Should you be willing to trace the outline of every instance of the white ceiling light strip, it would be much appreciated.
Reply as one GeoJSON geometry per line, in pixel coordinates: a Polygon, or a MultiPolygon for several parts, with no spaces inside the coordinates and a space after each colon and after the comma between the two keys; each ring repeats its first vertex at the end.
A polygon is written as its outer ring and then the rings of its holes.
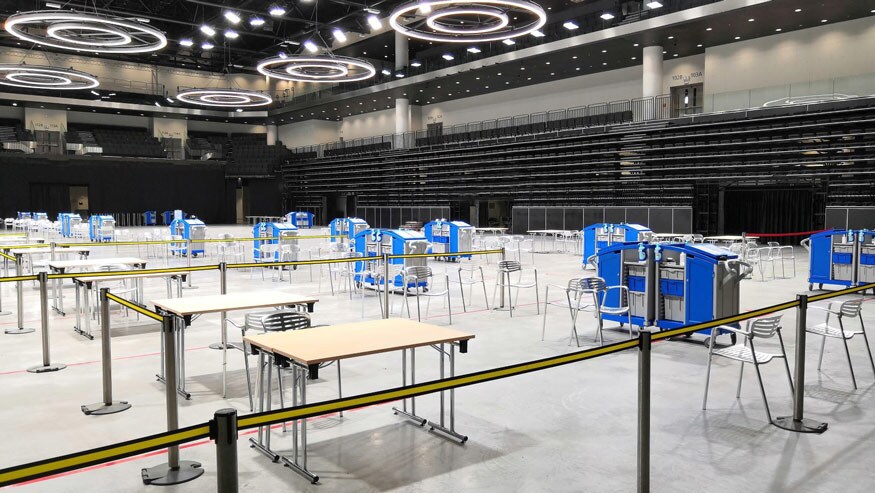
{"type": "Polygon", "coordinates": [[[299,82],[349,82],[365,80],[374,76],[376,71],[373,65],[363,60],[349,57],[329,55],[322,56],[301,56],[273,57],[262,60],[257,65],[258,72],[270,77],[283,80],[299,82]]]}
{"type": "Polygon", "coordinates": [[[231,108],[255,107],[268,105],[273,102],[272,98],[265,94],[258,92],[239,89],[219,89],[198,88],[180,91],[175,98],[184,103],[203,106],[231,108]]]}
{"type": "Polygon", "coordinates": [[[546,24],[547,16],[541,5],[526,0],[414,0],[401,5],[394,10],[389,18],[389,22],[393,29],[409,37],[436,42],[456,42],[463,43],[500,41],[526,35],[538,30],[546,24]]]}
{"type": "Polygon", "coordinates": [[[167,45],[166,36],[160,31],[146,24],[134,20],[93,13],[83,13],[72,11],[54,11],[34,11],[14,14],[7,18],[4,25],[7,32],[19,39],[40,45],[69,50],[97,53],[142,53],[160,50],[167,45]]]}
{"type": "Polygon", "coordinates": [[[87,73],[71,69],[21,64],[0,64],[0,85],[32,89],[67,90],[82,90],[98,87],[99,83],[96,77],[87,73]]]}

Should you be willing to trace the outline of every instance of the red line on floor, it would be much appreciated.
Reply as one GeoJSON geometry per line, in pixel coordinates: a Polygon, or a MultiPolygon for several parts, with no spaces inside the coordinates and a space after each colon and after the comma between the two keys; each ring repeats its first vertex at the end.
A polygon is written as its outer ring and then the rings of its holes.
{"type": "MultiPolygon", "coordinates": [[[[160,355],[160,352],[155,352],[151,353],[124,356],[112,358],[113,361],[130,359],[134,359],[152,356],[160,355]]],[[[92,360],[88,361],[73,363],[67,363],[66,366],[80,366],[94,364],[100,364],[102,360],[92,360]]],[[[3,372],[0,372],[0,376],[5,375],[23,373],[28,371],[26,370],[15,370],[3,372]]],[[[206,349],[210,346],[203,346],[199,347],[189,348],[185,350],[186,352],[206,349]]]]}

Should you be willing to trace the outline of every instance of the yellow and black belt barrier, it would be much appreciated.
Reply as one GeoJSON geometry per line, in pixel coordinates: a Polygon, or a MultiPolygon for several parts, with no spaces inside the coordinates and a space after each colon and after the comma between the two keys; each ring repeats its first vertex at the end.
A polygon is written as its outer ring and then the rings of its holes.
{"type": "Polygon", "coordinates": [[[107,292],[106,295],[107,299],[115,302],[125,307],[159,322],[163,321],[163,317],[159,314],[153,311],[147,309],[140,305],[107,292]]]}
{"type": "Polygon", "coordinates": [[[4,258],[8,260],[15,261],[15,257],[6,253],[2,252],[0,252],[0,257],[4,258]]]}

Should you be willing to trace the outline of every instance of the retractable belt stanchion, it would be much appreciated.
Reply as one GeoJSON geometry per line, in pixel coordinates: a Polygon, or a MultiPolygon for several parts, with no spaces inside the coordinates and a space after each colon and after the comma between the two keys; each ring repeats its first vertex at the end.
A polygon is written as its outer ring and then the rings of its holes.
{"type": "MultiPolygon", "coordinates": [[[[167,430],[174,431],[178,429],[177,376],[176,359],[176,324],[182,322],[175,317],[164,314],[162,322],[162,335],[165,350],[164,365],[167,430]]],[[[168,462],[149,468],[142,469],[141,474],[144,484],[165,485],[172,485],[184,483],[196,479],[204,473],[200,463],[192,461],[180,461],[178,444],[168,447],[168,462]]]]}
{"type": "Polygon", "coordinates": [[[112,388],[112,367],[110,331],[110,324],[109,301],[107,297],[108,288],[101,288],[99,292],[99,300],[101,323],[101,347],[102,367],[103,401],[99,403],[88,405],[84,405],[80,408],[85,415],[103,415],[116,413],[124,411],[132,406],[126,401],[113,401],[112,388]]]}
{"type": "MultiPolygon", "coordinates": [[[[504,308],[505,304],[505,296],[504,289],[499,289],[500,293],[499,303],[499,308],[504,308]]],[[[505,248],[503,245],[501,248],[501,261],[506,261],[506,256],[505,248]]],[[[500,276],[502,275],[499,271],[498,275],[500,276]]],[[[513,309],[511,305],[511,311],[513,309]]],[[[494,302],[494,296],[493,299],[494,302]]]]}
{"type": "MultiPolygon", "coordinates": [[[[192,242],[190,238],[186,240],[187,263],[187,267],[191,269],[192,251],[192,242]]],[[[189,273],[186,286],[184,286],[184,289],[197,289],[197,286],[192,286],[192,277],[191,273],[189,273]]]]}
{"type": "MultiPolygon", "coordinates": [[[[221,327],[222,331],[221,338],[221,342],[217,343],[213,343],[209,345],[209,349],[224,350],[227,348],[227,324],[226,320],[227,316],[227,312],[221,312],[221,327]]],[[[227,270],[225,262],[219,262],[220,280],[220,294],[227,294],[227,270]]],[[[223,355],[223,363],[225,362],[225,358],[223,355]]]]}
{"type": "Polygon", "coordinates": [[[827,430],[828,424],[804,418],[804,394],[806,339],[807,309],[808,296],[801,294],[796,296],[799,303],[797,308],[796,323],[795,372],[794,406],[793,415],[775,418],[773,424],[778,427],[790,431],[802,433],[822,433],[827,430]]]}
{"type": "Polygon", "coordinates": [[[639,334],[639,371],[638,394],[638,433],[637,456],[638,463],[637,468],[637,493],[649,493],[650,489],[650,411],[651,379],[651,333],[643,329],[639,334]]]}
{"type": "MultiPolygon", "coordinates": [[[[16,284],[17,310],[17,328],[13,329],[6,329],[5,334],[27,334],[36,331],[32,328],[24,328],[23,311],[23,281],[17,281],[16,284]]],[[[15,260],[16,276],[22,276],[22,255],[19,253],[15,253],[15,260]]]]}
{"type": "MultiPolygon", "coordinates": [[[[10,315],[12,312],[8,311],[4,311],[2,307],[2,289],[5,283],[0,283],[0,316],[10,315]]],[[[4,275],[8,275],[8,259],[5,257],[3,257],[4,265],[4,275]]]]}
{"type": "Polygon", "coordinates": [[[39,286],[42,347],[42,353],[43,361],[42,365],[32,367],[27,369],[28,372],[35,373],[52,372],[64,369],[67,366],[63,364],[52,364],[50,360],[49,326],[48,319],[48,302],[47,283],[48,285],[47,273],[41,271],[38,276],[39,286]]]}
{"type": "Polygon", "coordinates": [[[211,422],[211,438],[215,441],[216,451],[217,493],[238,493],[239,489],[237,449],[238,432],[237,427],[237,410],[230,408],[218,410],[214,415],[214,419],[211,422]]]}
{"type": "MultiPolygon", "coordinates": [[[[384,297],[383,304],[384,302],[383,318],[390,319],[389,306],[390,308],[389,297],[390,294],[389,289],[389,261],[388,254],[383,253],[384,272],[383,287],[384,293],[384,297]]],[[[379,281],[376,286],[379,288],[379,281]]]]}

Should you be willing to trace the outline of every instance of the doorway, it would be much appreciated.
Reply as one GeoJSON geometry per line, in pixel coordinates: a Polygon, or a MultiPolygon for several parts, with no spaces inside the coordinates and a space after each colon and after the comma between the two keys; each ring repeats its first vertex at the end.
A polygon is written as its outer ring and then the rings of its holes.
{"type": "Polygon", "coordinates": [[[70,205],[69,210],[78,214],[84,217],[88,215],[90,209],[89,205],[88,186],[69,186],[69,199],[70,205]]]}
{"type": "Polygon", "coordinates": [[[703,109],[703,83],[671,87],[671,117],[674,118],[681,116],[701,113],[703,109]]]}

